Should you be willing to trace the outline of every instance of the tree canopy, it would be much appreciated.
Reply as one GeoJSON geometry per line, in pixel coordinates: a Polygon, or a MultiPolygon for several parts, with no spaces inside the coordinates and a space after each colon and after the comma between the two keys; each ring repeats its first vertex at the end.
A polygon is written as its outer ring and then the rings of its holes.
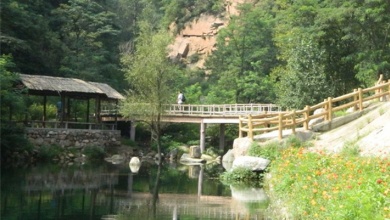
{"type": "MultiPolygon", "coordinates": [[[[347,0],[343,1],[325,0],[321,1],[309,0],[288,1],[284,0],[263,0],[239,5],[239,15],[228,18],[227,26],[219,30],[217,43],[214,52],[207,58],[205,69],[186,70],[186,62],[176,62],[176,67],[182,69],[183,76],[177,86],[184,87],[192,103],[235,103],[272,102],[291,108],[297,108],[320,101],[329,96],[338,96],[358,87],[365,87],[373,84],[381,73],[385,79],[390,79],[390,44],[389,40],[390,20],[390,2],[386,0],[347,0]]],[[[137,40],[142,33],[141,23],[146,22],[153,25],[153,30],[169,30],[173,34],[180,33],[186,22],[196,19],[200,14],[223,15],[225,1],[183,0],[164,1],[150,0],[52,0],[48,1],[36,0],[27,1],[3,0],[1,4],[1,55],[12,55],[15,71],[26,74],[38,74],[56,76],[66,76],[108,83],[121,92],[129,88],[120,61],[121,54],[135,50],[142,41],[137,40]]]]}

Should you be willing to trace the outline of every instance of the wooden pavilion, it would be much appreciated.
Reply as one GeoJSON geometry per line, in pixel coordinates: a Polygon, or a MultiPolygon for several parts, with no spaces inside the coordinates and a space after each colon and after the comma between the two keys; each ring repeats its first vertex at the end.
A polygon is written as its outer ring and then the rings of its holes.
{"type": "Polygon", "coordinates": [[[32,75],[20,74],[21,83],[23,88],[27,89],[29,95],[43,96],[43,117],[42,121],[43,127],[45,127],[46,117],[46,112],[47,96],[56,96],[60,97],[59,109],[58,110],[61,114],[58,115],[58,120],[62,123],[65,121],[69,120],[71,101],[71,99],[82,100],[86,100],[87,102],[86,123],[89,123],[90,107],[90,99],[95,99],[95,110],[94,114],[97,123],[101,123],[100,114],[102,101],[110,102],[117,105],[119,100],[124,99],[122,95],[114,89],[105,83],[89,82],[78,79],[72,78],[55,77],[40,75],[32,75]]]}

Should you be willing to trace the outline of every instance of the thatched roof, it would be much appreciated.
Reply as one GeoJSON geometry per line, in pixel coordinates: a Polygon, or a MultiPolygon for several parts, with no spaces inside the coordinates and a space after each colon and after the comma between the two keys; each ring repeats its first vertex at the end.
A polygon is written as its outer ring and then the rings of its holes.
{"type": "Polygon", "coordinates": [[[32,75],[20,74],[21,83],[27,88],[30,94],[41,95],[48,95],[55,96],[64,95],[78,97],[85,97],[85,98],[98,96],[105,99],[124,99],[124,97],[114,89],[108,85],[103,83],[89,82],[84,81],[79,79],[47,76],[39,75],[32,75]]]}

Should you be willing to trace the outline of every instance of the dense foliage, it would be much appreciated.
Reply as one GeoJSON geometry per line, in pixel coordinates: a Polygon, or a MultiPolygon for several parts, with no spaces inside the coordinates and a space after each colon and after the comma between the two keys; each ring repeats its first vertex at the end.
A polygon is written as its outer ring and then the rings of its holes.
{"type": "Polygon", "coordinates": [[[343,154],[329,155],[319,152],[309,152],[304,148],[290,148],[281,152],[280,158],[274,161],[270,170],[272,177],[267,183],[273,189],[275,197],[283,199],[292,219],[386,219],[390,218],[389,180],[390,162],[388,159],[382,159],[343,154]]]}
{"type": "MultiPolygon", "coordinates": [[[[283,0],[255,0],[249,3],[239,5],[240,15],[231,15],[224,11],[228,2],[221,0],[216,1],[194,0],[104,0],[51,0],[47,1],[37,0],[26,1],[14,0],[2,0],[1,5],[1,46],[2,102],[1,109],[2,117],[23,119],[25,108],[19,106],[25,103],[18,93],[11,93],[15,76],[9,73],[37,74],[78,78],[86,80],[106,83],[124,94],[130,89],[150,86],[131,77],[136,73],[150,72],[170,66],[176,71],[164,71],[166,75],[180,73],[182,77],[178,77],[166,84],[173,90],[183,90],[190,103],[214,104],[223,103],[275,103],[291,109],[297,109],[320,102],[330,96],[337,96],[350,92],[355,88],[373,85],[381,73],[385,79],[390,79],[390,25],[390,2],[386,0],[348,0],[342,1],[324,0],[320,1],[310,0],[287,1],[283,0]],[[179,33],[187,22],[198,18],[202,14],[210,14],[222,18],[226,18],[225,27],[218,31],[216,47],[213,53],[207,58],[203,69],[186,69],[186,62],[152,58],[155,53],[160,53],[152,47],[145,51],[145,59],[137,58],[136,51],[153,35],[165,32],[169,35],[179,33]],[[145,34],[142,28],[143,23],[151,24],[152,32],[145,34]],[[132,65],[120,62],[127,59],[133,61],[132,65]],[[153,65],[148,64],[147,60],[153,60],[153,65]]],[[[174,102],[175,96],[164,92],[152,97],[162,99],[161,103],[174,102]]],[[[40,109],[41,101],[29,100],[29,108],[40,109]]],[[[187,58],[194,61],[199,59],[199,53],[187,58]]]]}
{"type": "MultiPolygon", "coordinates": [[[[346,0],[341,2],[329,0],[320,1],[306,0],[294,1],[276,0],[262,0],[238,6],[241,12],[239,16],[230,16],[228,26],[219,31],[216,51],[206,60],[206,69],[184,72],[191,82],[181,81],[179,86],[188,86],[188,92],[192,103],[224,103],[277,102],[286,107],[297,108],[320,101],[329,96],[335,96],[348,92],[357,87],[372,85],[381,73],[387,80],[390,76],[389,24],[390,18],[390,4],[387,0],[365,1],[346,0]],[[205,72],[212,72],[207,78],[205,72]]],[[[1,16],[1,54],[10,55],[14,58],[15,70],[21,73],[72,77],[107,83],[121,91],[132,86],[126,83],[120,62],[121,55],[134,52],[137,45],[136,39],[140,34],[140,23],[147,22],[154,25],[156,29],[165,29],[169,26],[174,33],[178,33],[188,21],[195,19],[203,13],[223,16],[227,2],[221,0],[215,1],[194,0],[190,1],[177,0],[169,1],[143,0],[110,0],[102,1],[70,0],[48,1],[35,0],[29,1],[5,0],[1,2],[2,11],[1,16]]],[[[181,69],[186,65],[176,63],[181,69]]]]}

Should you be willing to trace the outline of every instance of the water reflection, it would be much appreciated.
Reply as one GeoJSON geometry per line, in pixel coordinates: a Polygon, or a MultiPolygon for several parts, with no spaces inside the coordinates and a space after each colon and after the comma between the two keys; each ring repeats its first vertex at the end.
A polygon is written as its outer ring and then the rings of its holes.
{"type": "Polygon", "coordinates": [[[219,174],[223,169],[220,165],[184,166],[176,164],[166,164],[159,166],[155,164],[143,164],[137,173],[133,173],[129,168],[128,164],[114,165],[108,163],[99,165],[89,165],[66,167],[60,167],[53,165],[46,165],[27,169],[2,171],[1,186],[1,219],[140,219],[144,220],[151,219],[264,219],[264,211],[268,199],[263,191],[253,188],[248,191],[223,185],[217,178],[219,174]]]}

